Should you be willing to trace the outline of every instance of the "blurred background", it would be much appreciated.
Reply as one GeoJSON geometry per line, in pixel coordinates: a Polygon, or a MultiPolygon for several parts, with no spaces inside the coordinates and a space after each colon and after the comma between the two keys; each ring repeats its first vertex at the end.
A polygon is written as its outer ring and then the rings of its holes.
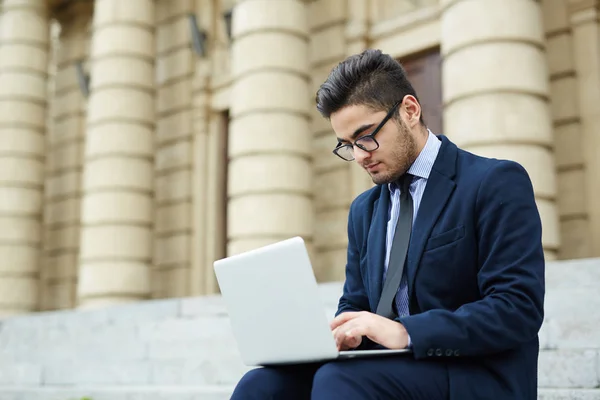
{"type": "Polygon", "coordinates": [[[530,173],[543,223],[543,244],[548,262],[600,257],[600,39],[599,0],[0,0],[0,316],[25,315],[39,311],[98,309],[142,300],[196,297],[219,293],[211,266],[214,260],[298,235],[307,241],[318,282],[339,282],[344,278],[347,212],[353,198],[373,185],[367,174],[353,163],[345,163],[331,153],[336,141],[328,121],[317,115],[314,102],[315,93],[336,63],[367,48],[378,48],[402,62],[421,100],[428,128],[476,154],[519,161],[530,173]]]}
{"type": "Polygon", "coordinates": [[[317,278],[323,282],[344,279],[347,210],[354,197],[372,185],[367,173],[352,163],[344,163],[331,153],[336,141],[328,121],[319,116],[314,105],[315,92],[337,62],[368,47],[379,48],[402,62],[423,103],[425,121],[434,133],[443,133],[460,146],[477,154],[516,160],[525,166],[533,180],[544,229],[544,246],[548,260],[600,256],[599,160],[600,144],[600,77],[597,2],[564,0],[441,1],[435,0],[126,0],[3,0],[0,24],[0,294],[0,314],[99,306],[145,299],[210,294],[218,290],[212,270],[213,260],[300,234],[309,244],[317,278]]]}

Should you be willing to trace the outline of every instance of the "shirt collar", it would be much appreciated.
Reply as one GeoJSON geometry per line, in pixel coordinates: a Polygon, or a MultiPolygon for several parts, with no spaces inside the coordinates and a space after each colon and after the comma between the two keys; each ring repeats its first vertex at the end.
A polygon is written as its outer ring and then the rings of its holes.
{"type": "MultiPolygon", "coordinates": [[[[412,175],[419,178],[428,179],[440,149],[441,145],[441,141],[428,129],[428,138],[424,147],[416,159],[410,167],[407,172],[412,175]]],[[[389,187],[390,191],[397,186],[393,183],[389,183],[389,187]]]]}
{"type": "Polygon", "coordinates": [[[411,175],[426,179],[428,179],[433,166],[437,157],[442,142],[428,129],[428,139],[424,147],[414,162],[407,171],[411,175]]]}

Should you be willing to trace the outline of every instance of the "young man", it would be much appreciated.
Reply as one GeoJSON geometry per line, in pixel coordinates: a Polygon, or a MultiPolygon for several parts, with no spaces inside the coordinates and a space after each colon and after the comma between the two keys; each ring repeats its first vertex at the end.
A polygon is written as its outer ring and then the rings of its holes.
{"type": "Polygon", "coordinates": [[[426,128],[417,96],[399,63],[377,50],[369,50],[351,57],[335,67],[317,94],[317,109],[330,121],[339,141],[333,152],[343,160],[356,162],[368,172],[376,186],[357,197],[351,205],[348,224],[348,254],[345,285],[336,316],[331,325],[339,349],[412,348],[412,355],[364,359],[313,365],[255,369],[245,375],[236,388],[232,399],[366,399],[537,400],[538,332],[543,321],[544,279],[544,257],[541,242],[541,224],[530,180],[525,170],[516,162],[479,157],[460,149],[443,135],[436,136],[426,128]]]}

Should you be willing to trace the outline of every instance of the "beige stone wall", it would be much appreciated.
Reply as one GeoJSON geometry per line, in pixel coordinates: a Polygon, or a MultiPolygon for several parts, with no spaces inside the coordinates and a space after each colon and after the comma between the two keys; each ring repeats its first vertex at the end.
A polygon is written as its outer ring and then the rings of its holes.
{"type": "Polygon", "coordinates": [[[600,180],[597,175],[600,170],[600,160],[598,156],[600,149],[600,0],[568,0],[569,20],[572,32],[573,42],[573,56],[575,69],[577,77],[577,102],[579,106],[583,158],[586,172],[583,178],[584,192],[584,199],[589,229],[584,231],[587,237],[588,247],[584,257],[600,256],[600,208],[598,204],[600,197],[600,180]]]}
{"type": "Polygon", "coordinates": [[[392,20],[400,16],[409,15],[414,12],[427,7],[436,6],[439,4],[440,0],[380,0],[369,2],[370,13],[374,22],[382,22],[392,20]]]}
{"type": "Polygon", "coordinates": [[[347,212],[353,198],[373,185],[367,174],[353,163],[345,163],[330,153],[336,141],[330,125],[314,109],[314,94],[333,66],[349,55],[376,46],[398,59],[440,47],[443,57],[444,133],[464,148],[483,155],[516,159],[531,173],[544,226],[543,242],[548,259],[600,256],[600,213],[595,205],[600,195],[598,122],[600,95],[598,0],[541,1],[523,0],[467,0],[314,0],[101,0],[75,3],[52,15],[62,28],[48,57],[48,19],[39,1],[4,0],[0,24],[0,165],[0,273],[0,313],[7,314],[43,309],[98,306],[144,299],[208,294],[218,291],[212,268],[213,260],[299,234],[306,239],[319,281],[342,280],[345,266],[347,212]],[[198,29],[205,34],[205,55],[193,51],[189,14],[195,14],[198,29]],[[90,97],[82,96],[74,69],[79,60],[91,77],[90,97]],[[223,13],[233,8],[233,38],[228,36],[223,13]],[[520,60],[509,64],[498,60],[520,60]]]}
{"type": "Polygon", "coordinates": [[[52,110],[49,121],[46,154],[46,172],[44,198],[44,255],[41,267],[42,309],[64,309],[73,308],[76,304],[76,296],[80,231],[82,169],[85,138],[85,121],[87,100],[79,85],[76,65],[81,62],[85,71],[89,71],[88,59],[91,22],[93,7],[90,3],[76,3],[62,10],[55,17],[60,25],[60,32],[54,44],[55,64],[56,70],[53,85],[53,90],[49,95],[52,110]]]}
{"type": "Polygon", "coordinates": [[[33,0],[4,0],[1,5],[0,28],[0,316],[32,311],[38,308],[39,291],[38,287],[39,261],[41,257],[42,237],[42,221],[46,123],[49,33],[49,27],[45,3],[33,0]]]}
{"type": "Polygon", "coordinates": [[[212,266],[214,260],[225,256],[225,226],[227,154],[226,150],[225,113],[229,106],[229,42],[221,14],[234,5],[227,2],[216,4],[210,0],[162,0],[157,3],[157,75],[158,94],[156,180],[156,206],[152,296],[156,298],[208,294],[217,291],[212,266]],[[189,16],[195,13],[197,28],[207,35],[205,55],[197,54],[192,46],[189,16]],[[227,90],[225,94],[211,97],[211,91],[227,90]],[[225,97],[226,101],[217,102],[225,97]]]}
{"type": "Polygon", "coordinates": [[[228,136],[228,126],[231,76],[230,69],[230,52],[231,40],[223,17],[224,13],[232,10],[234,5],[233,1],[223,1],[216,3],[211,0],[196,0],[196,11],[200,26],[207,32],[209,39],[209,57],[197,57],[193,86],[194,117],[193,121],[194,137],[194,170],[193,193],[194,236],[192,250],[192,272],[191,276],[192,294],[196,295],[215,293],[219,291],[212,267],[214,261],[227,255],[227,222],[228,136]]]}
{"type": "Polygon", "coordinates": [[[594,20],[594,3],[597,11],[598,2],[559,2],[546,0],[542,2],[547,43],[548,65],[550,73],[552,107],[551,109],[554,128],[554,146],[556,154],[558,190],[558,201],[562,242],[559,254],[560,259],[568,259],[595,256],[598,245],[596,230],[597,222],[595,202],[598,184],[597,173],[599,167],[596,160],[599,146],[595,138],[597,134],[597,123],[594,128],[584,124],[585,119],[598,115],[598,90],[594,93],[594,86],[598,86],[597,61],[594,67],[598,54],[588,50],[596,48],[593,41],[597,34],[598,27],[597,16],[594,20]],[[585,29],[593,31],[586,37],[585,29]],[[583,52],[576,49],[586,48],[583,52]]]}
{"type": "Polygon", "coordinates": [[[573,41],[568,12],[567,3],[548,0],[542,2],[547,47],[547,58],[550,77],[551,99],[551,111],[554,129],[554,144],[557,168],[558,209],[559,213],[562,244],[559,254],[560,258],[578,258],[589,252],[589,220],[586,207],[584,177],[586,173],[583,155],[583,144],[581,132],[581,121],[577,95],[577,77],[573,55],[573,41]]]}
{"type": "MultiPolygon", "coordinates": [[[[315,272],[318,279],[322,281],[335,280],[343,276],[345,262],[347,239],[346,230],[348,210],[352,195],[351,176],[351,165],[334,156],[331,152],[336,142],[334,133],[329,122],[321,117],[314,106],[311,109],[311,122],[314,180],[313,190],[314,196],[314,251],[313,255],[315,272]]],[[[359,1],[352,4],[341,1],[318,0],[309,4],[311,82],[309,100],[313,105],[316,92],[333,67],[346,57],[347,51],[345,30],[351,23],[350,10],[360,6],[359,1]]],[[[364,42],[358,46],[363,48],[364,42]]]]}

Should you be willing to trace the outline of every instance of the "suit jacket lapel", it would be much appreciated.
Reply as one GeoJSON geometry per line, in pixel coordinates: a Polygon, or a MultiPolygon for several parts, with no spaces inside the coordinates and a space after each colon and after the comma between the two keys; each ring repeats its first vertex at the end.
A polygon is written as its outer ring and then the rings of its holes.
{"type": "Polygon", "coordinates": [[[381,294],[383,283],[382,283],[386,250],[386,236],[388,216],[390,201],[389,190],[387,185],[382,185],[379,199],[375,201],[374,206],[373,214],[368,235],[367,252],[367,257],[370,285],[369,284],[370,294],[370,299],[372,310],[376,310],[381,294]]]}
{"type": "Polygon", "coordinates": [[[414,280],[416,276],[425,245],[438,218],[444,208],[456,185],[453,179],[455,175],[457,154],[457,147],[444,136],[440,135],[442,142],[439,152],[428,179],[411,235],[411,239],[407,257],[407,272],[409,295],[410,300],[414,286],[414,280]]]}

